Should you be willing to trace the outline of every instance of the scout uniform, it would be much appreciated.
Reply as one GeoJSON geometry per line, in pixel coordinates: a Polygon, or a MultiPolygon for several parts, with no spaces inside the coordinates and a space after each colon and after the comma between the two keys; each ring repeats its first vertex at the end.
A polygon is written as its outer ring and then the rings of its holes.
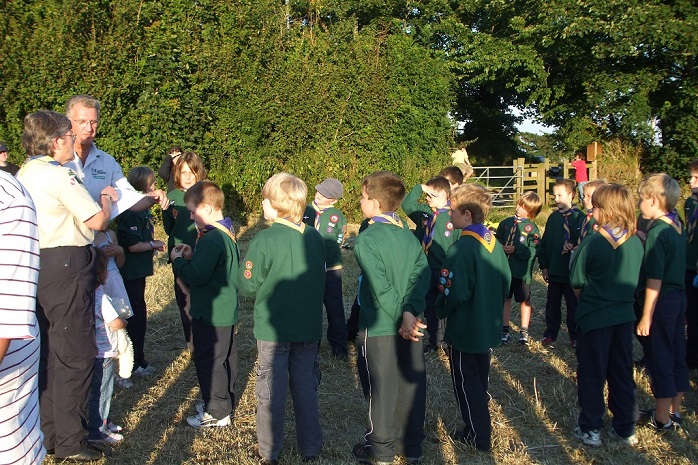
{"type": "MultiPolygon", "coordinates": [[[[526,286],[517,298],[516,302],[528,301],[530,298],[530,286],[532,275],[532,271],[536,255],[537,249],[540,243],[540,234],[537,226],[534,222],[527,218],[521,218],[515,216],[504,219],[499,225],[496,234],[497,239],[502,245],[509,246],[514,246],[514,252],[507,256],[512,277],[521,281],[522,287],[526,286]],[[526,297],[520,301],[521,294],[526,297]]],[[[514,291],[513,288],[510,293],[514,291]]]]}
{"type": "Polygon", "coordinates": [[[694,193],[686,200],[684,207],[685,213],[687,243],[685,284],[687,297],[687,309],[686,313],[687,327],[687,363],[690,369],[698,368],[698,290],[693,284],[697,275],[696,271],[698,259],[698,194],[694,193]]]}

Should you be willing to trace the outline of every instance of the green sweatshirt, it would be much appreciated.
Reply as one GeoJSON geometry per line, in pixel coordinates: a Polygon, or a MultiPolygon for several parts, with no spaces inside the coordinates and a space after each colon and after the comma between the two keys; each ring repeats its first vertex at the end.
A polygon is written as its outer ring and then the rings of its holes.
{"type": "Polygon", "coordinates": [[[188,261],[181,257],[174,260],[173,265],[174,272],[189,285],[191,308],[190,313],[193,318],[202,320],[204,324],[215,326],[231,326],[236,324],[238,317],[238,301],[237,294],[239,267],[239,252],[237,243],[224,232],[217,229],[212,229],[205,232],[196,244],[192,260],[188,261]]]}
{"type": "Polygon", "coordinates": [[[150,211],[137,211],[126,210],[118,217],[117,238],[120,245],[124,248],[125,258],[124,264],[119,271],[124,280],[133,280],[153,275],[153,251],[149,250],[142,252],[130,252],[127,248],[141,242],[149,242],[154,240],[153,235],[153,226],[150,211]]]}
{"type": "Polygon", "coordinates": [[[633,306],[634,295],[638,282],[643,252],[642,243],[636,235],[631,236],[615,248],[616,243],[608,239],[606,230],[584,238],[574,255],[571,266],[570,285],[576,289],[581,289],[581,294],[577,304],[576,319],[579,328],[584,333],[597,329],[634,321],[635,317],[633,306]]]}
{"type": "Polygon", "coordinates": [[[302,223],[298,226],[284,220],[277,219],[269,228],[258,233],[252,240],[240,271],[240,292],[247,295],[255,295],[254,314],[254,334],[257,340],[277,342],[302,342],[319,341],[322,336],[323,312],[323,301],[325,282],[325,249],[322,237],[316,230],[302,223]]]}
{"type": "Polygon", "coordinates": [[[196,242],[197,232],[194,221],[190,219],[190,213],[186,207],[184,201],[185,192],[180,189],[176,189],[169,192],[167,196],[171,203],[170,207],[162,212],[163,226],[165,231],[168,236],[168,258],[175,245],[186,244],[193,248],[196,242]]]}
{"type": "Polygon", "coordinates": [[[367,229],[357,236],[354,251],[362,276],[359,289],[359,300],[361,307],[359,328],[366,328],[368,337],[375,336],[397,335],[404,310],[418,316],[425,309],[425,297],[430,283],[430,272],[426,257],[414,236],[407,228],[388,223],[375,222],[369,225],[367,229]]]}
{"type": "Polygon", "coordinates": [[[580,233],[578,241],[579,245],[586,237],[595,233],[597,228],[595,219],[593,218],[591,210],[582,217],[582,221],[580,229],[580,233]]]}
{"type": "MultiPolygon", "coordinates": [[[[514,247],[514,252],[508,258],[512,278],[520,279],[526,284],[531,284],[532,271],[536,256],[538,246],[540,242],[540,235],[539,230],[536,224],[527,218],[521,218],[518,223],[512,244],[514,247]]],[[[515,221],[515,217],[509,217],[502,221],[497,228],[496,235],[497,239],[502,245],[506,245],[515,221]]]]}
{"type": "MultiPolygon", "coordinates": [[[[440,269],[446,256],[446,252],[451,245],[457,241],[461,231],[453,227],[448,212],[442,212],[437,215],[434,227],[433,240],[427,251],[427,257],[430,269],[440,269]]],[[[435,212],[427,205],[419,202],[423,192],[421,185],[416,185],[406,196],[401,205],[403,210],[416,225],[415,235],[421,244],[426,234],[426,227],[435,212]]]]}
{"type": "Polygon", "coordinates": [[[444,339],[459,351],[469,353],[484,353],[501,342],[502,314],[503,304],[511,284],[511,275],[507,258],[501,246],[490,233],[490,241],[470,235],[466,228],[454,246],[450,248],[442,269],[438,296],[435,304],[439,318],[447,318],[444,339]]]}
{"type": "Polygon", "coordinates": [[[679,264],[683,264],[686,253],[686,240],[684,231],[678,232],[674,225],[666,223],[661,218],[654,221],[649,228],[645,242],[645,249],[640,278],[640,285],[644,288],[647,279],[657,279],[662,281],[660,292],[660,297],[673,290],[685,290],[685,268],[679,264]]]}
{"type": "Polygon", "coordinates": [[[347,222],[346,218],[340,210],[334,207],[329,207],[321,211],[318,218],[317,212],[312,204],[307,206],[304,214],[303,221],[310,226],[318,230],[323,239],[325,245],[326,259],[326,270],[336,270],[342,268],[342,259],[340,246],[344,240],[344,236],[346,232],[347,222]],[[315,225],[317,217],[317,226],[315,225]]]}
{"type": "MultiPolygon", "coordinates": [[[[539,265],[541,270],[548,269],[549,281],[559,283],[569,283],[569,268],[570,252],[562,254],[564,242],[563,216],[557,209],[549,217],[546,223],[545,230],[538,251],[538,257],[539,265]]],[[[579,209],[574,209],[568,219],[570,234],[569,242],[573,244],[578,244],[581,226],[585,215],[579,209]]]]}

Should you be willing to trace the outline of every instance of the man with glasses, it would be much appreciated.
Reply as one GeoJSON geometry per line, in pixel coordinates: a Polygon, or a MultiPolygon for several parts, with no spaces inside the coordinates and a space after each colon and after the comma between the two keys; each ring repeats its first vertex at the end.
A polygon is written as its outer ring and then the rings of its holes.
{"type": "MultiPolygon", "coordinates": [[[[103,188],[109,186],[116,188],[134,190],[125,177],[119,164],[112,156],[97,148],[94,141],[99,123],[100,109],[100,101],[88,95],[77,95],[70,98],[66,105],[66,116],[72,121],[72,130],[76,137],[75,144],[75,156],[73,160],[65,165],[77,173],[93,199],[97,200],[103,188]]],[[[146,210],[156,203],[160,204],[163,209],[168,208],[169,202],[163,190],[155,190],[131,207],[131,210],[139,211],[146,210]]]]}

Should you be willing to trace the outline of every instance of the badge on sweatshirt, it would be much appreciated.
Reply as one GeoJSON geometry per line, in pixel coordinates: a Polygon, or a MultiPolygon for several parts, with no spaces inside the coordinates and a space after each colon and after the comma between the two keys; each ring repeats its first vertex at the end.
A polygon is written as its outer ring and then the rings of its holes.
{"type": "Polygon", "coordinates": [[[533,229],[532,225],[530,224],[528,224],[524,226],[524,230],[526,233],[530,233],[533,229]]]}
{"type": "Polygon", "coordinates": [[[250,279],[252,276],[252,272],[249,270],[245,270],[243,274],[246,279],[250,279]]]}
{"type": "Polygon", "coordinates": [[[248,270],[251,270],[253,267],[253,263],[249,260],[247,260],[245,264],[245,268],[248,270]]]}
{"type": "Polygon", "coordinates": [[[339,219],[338,215],[331,215],[330,220],[331,222],[336,224],[339,220],[339,219]]]}

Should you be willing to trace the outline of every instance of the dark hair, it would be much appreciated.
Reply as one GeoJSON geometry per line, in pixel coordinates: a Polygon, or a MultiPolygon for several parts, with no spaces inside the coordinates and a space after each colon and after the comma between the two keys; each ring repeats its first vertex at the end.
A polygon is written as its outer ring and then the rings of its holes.
{"type": "Polygon", "coordinates": [[[95,247],[96,257],[96,270],[97,280],[99,284],[103,284],[106,282],[108,275],[108,261],[109,259],[105,252],[99,247],[95,247]]]}
{"type": "Polygon", "coordinates": [[[25,116],[24,121],[24,132],[22,136],[22,143],[27,156],[47,155],[52,157],[53,153],[53,140],[66,134],[72,127],[70,120],[65,115],[49,110],[39,110],[25,116]]]}
{"type": "Polygon", "coordinates": [[[181,189],[181,170],[184,164],[186,163],[196,177],[197,182],[207,179],[207,171],[201,158],[194,152],[186,152],[177,159],[175,164],[174,175],[174,185],[177,189],[181,189]]]}
{"type": "Polygon", "coordinates": [[[426,182],[426,185],[433,188],[438,191],[446,192],[449,197],[451,188],[448,179],[442,176],[438,176],[433,178],[426,182]]]}
{"type": "Polygon", "coordinates": [[[149,186],[153,183],[155,179],[155,175],[154,171],[150,168],[146,166],[137,166],[130,170],[127,177],[128,182],[134,187],[134,189],[140,192],[145,192],[149,186]]]}
{"type": "Polygon", "coordinates": [[[180,153],[180,155],[183,151],[183,150],[180,146],[174,145],[172,146],[171,146],[167,152],[168,155],[175,153],[180,153]]]}
{"type": "Polygon", "coordinates": [[[362,187],[365,189],[368,199],[377,200],[382,212],[394,212],[399,208],[405,195],[406,189],[400,177],[394,173],[387,171],[379,171],[369,175],[363,180],[362,187]]]}
{"type": "Polygon", "coordinates": [[[184,203],[191,203],[197,207],[202,204],[210,205],[215,210],[223,210],[224,202],[224,193],[218,185],[212,181],[207,180],[203,180],[198,182],[186,191],[184,198],[184,203]]]}
{"type": "Polygon", "coordinates": [[[463,183],[464,177],[463,171],[459,167],[455,166],[446,166],[438,175],[447,179],[452,183],[459,185],[463,183]]]}
{"type": "Polygon", "coordinates": [[[573,198],[574,198],[576,189],[576,183],[573,181],[569,179],[559,179],[555,182],[554,186],[564,186],[568,193],[571,193],[573,198]]]}

